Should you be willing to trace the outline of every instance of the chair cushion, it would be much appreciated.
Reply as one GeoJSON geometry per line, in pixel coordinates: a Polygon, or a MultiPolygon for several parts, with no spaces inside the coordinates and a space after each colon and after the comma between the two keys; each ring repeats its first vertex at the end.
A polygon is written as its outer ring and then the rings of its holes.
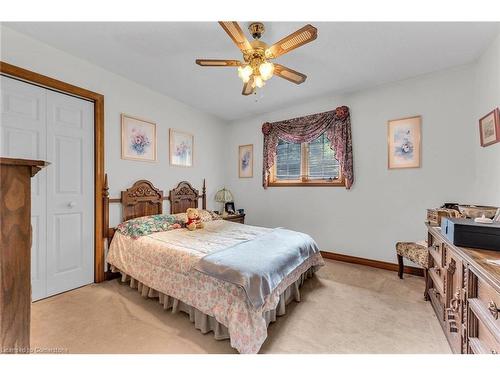
{"type": "Polygon", "coordinates": [[[428,268],[428,255],[429,257],[427,242],[425,241],[421,241],[417,242],[397,242],[396,247],[397,254],[402,256],[421,266],[421,267],[428,268]]]}

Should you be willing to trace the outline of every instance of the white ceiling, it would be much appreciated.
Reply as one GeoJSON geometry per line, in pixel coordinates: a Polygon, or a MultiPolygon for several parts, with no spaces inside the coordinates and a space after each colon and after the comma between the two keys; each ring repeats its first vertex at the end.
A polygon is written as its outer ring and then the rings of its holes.
{"type": "MultiPolygon", "coordinates": [[[[499,32],[499,23],[334,23],[310,22],[318,28],[318,39],[277,59],[279,63],[306,74],[308,78],[304,84],[296,85],[274,76],[256,95],[245,97],[241,95],[242,84],[234,68],[203,68],[195,65],[195,58],[218,58],[241,59],[241,54],[217,22],[113,23],[46,23],[5,23],[11,28],[126,77],[201,110],[228,120],[232,120],[271,111],[288,105],[322,96],[355,91],[471,62],[479,57],[499,32]]],[[[267,31],[262,40],[271,44],[299,28],[308,22],[266,22],[267,31]]],[[[248,22],[241,22],[242,29],[248,34],[247,29],[248,22]]]]}

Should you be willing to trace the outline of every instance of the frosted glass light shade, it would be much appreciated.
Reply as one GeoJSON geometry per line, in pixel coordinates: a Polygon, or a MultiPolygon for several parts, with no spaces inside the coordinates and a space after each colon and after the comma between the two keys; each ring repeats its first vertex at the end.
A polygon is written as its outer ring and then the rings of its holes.
{"type": "Polygon", "coordinates": [[[261,88],[265,85],[265,83],[263,79],[259,76],[255,76],[254,79],[254,87],[261,88]]]}
{"type": "Polygon", "coordinates": [[[260,76],[261,76],[263,80],[267,80],[271,78],[273,76],[274,68],[274,64],[273,64],[269,62],[264,62],[266,63],[262,63],[259,67],[260,76]]]}
{"type": "Polygon", "coordinates": [[[248,65],[247,65],[243,67],[238,67],[238,75],[245,83],[248,82],[253,72],[253,69],[248,65]]]}

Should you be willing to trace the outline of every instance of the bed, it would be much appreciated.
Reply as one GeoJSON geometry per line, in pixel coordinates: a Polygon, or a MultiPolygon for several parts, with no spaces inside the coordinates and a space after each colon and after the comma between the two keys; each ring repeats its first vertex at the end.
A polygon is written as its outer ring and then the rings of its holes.
{"type": "MultiPolygon", "coordinates": [[[[164,200],[170,201],[170,215],[184,213],[189,207],[198,208],[199,199],[202,203],[201,210],[206,210],[206,188],[204,180],[201,194],[188,181],[182,181],[166,196],[148,180],[139,180],[130,188],[122,192],[120,198],[108,198],[106,181],[105,185],[104,204],[105,211],[104,226],[110,244],[106,260],[111,271],[121,275],[121,281],[136,289],[146,298],[156,298],[166,311],[187,313],[197,329],[204,333],[212,332],[216,340],[229,339],[231,346],[241,353],[257,353],[267,337],[267,326],[279,316],[285,315],[287,302],[300,301],[300,286],[324,263],[319,252],[308,252],[296,267],[287,270],[277,284],[261,296],[261,303],[254,303],[255,299],[250,298],[249,289],[267,277],[254,279],[245,287],[219,275],[215,276],[202,267],[204,260],[230,252],[250,255],[259,244],[270,244],[277,230],[241,224],[220,219],[217,215],[204,216],[205,228],[193,231],[183,228],[153,233],[136,238],[132,238],[113,228],[109,228],[109,203],[122,203],[122,222],[145,216],[162,214],[164,200]]],[[[238,256],[230,258],[238,262],[238,256]]],[[[268,256],[275,256],[267,250],[268,256]]]]}

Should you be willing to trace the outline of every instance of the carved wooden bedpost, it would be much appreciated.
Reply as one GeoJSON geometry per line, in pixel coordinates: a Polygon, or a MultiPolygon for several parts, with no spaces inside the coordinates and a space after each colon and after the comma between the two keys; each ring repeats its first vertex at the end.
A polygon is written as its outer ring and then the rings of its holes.
{"type": "Polygon", "coordinates": [[[202,208],[205,209],[206,209],[206,181],[204,178],[203,182],[202,193],[202,208]]]}
{"type": "Polygon", "coordinates": [[[108,178],[106,173],[105,176],[103,188],[103,195],[102,193],[103,199],[103,234],[104,238],[109,240],[109,193],[108,178]]]}

